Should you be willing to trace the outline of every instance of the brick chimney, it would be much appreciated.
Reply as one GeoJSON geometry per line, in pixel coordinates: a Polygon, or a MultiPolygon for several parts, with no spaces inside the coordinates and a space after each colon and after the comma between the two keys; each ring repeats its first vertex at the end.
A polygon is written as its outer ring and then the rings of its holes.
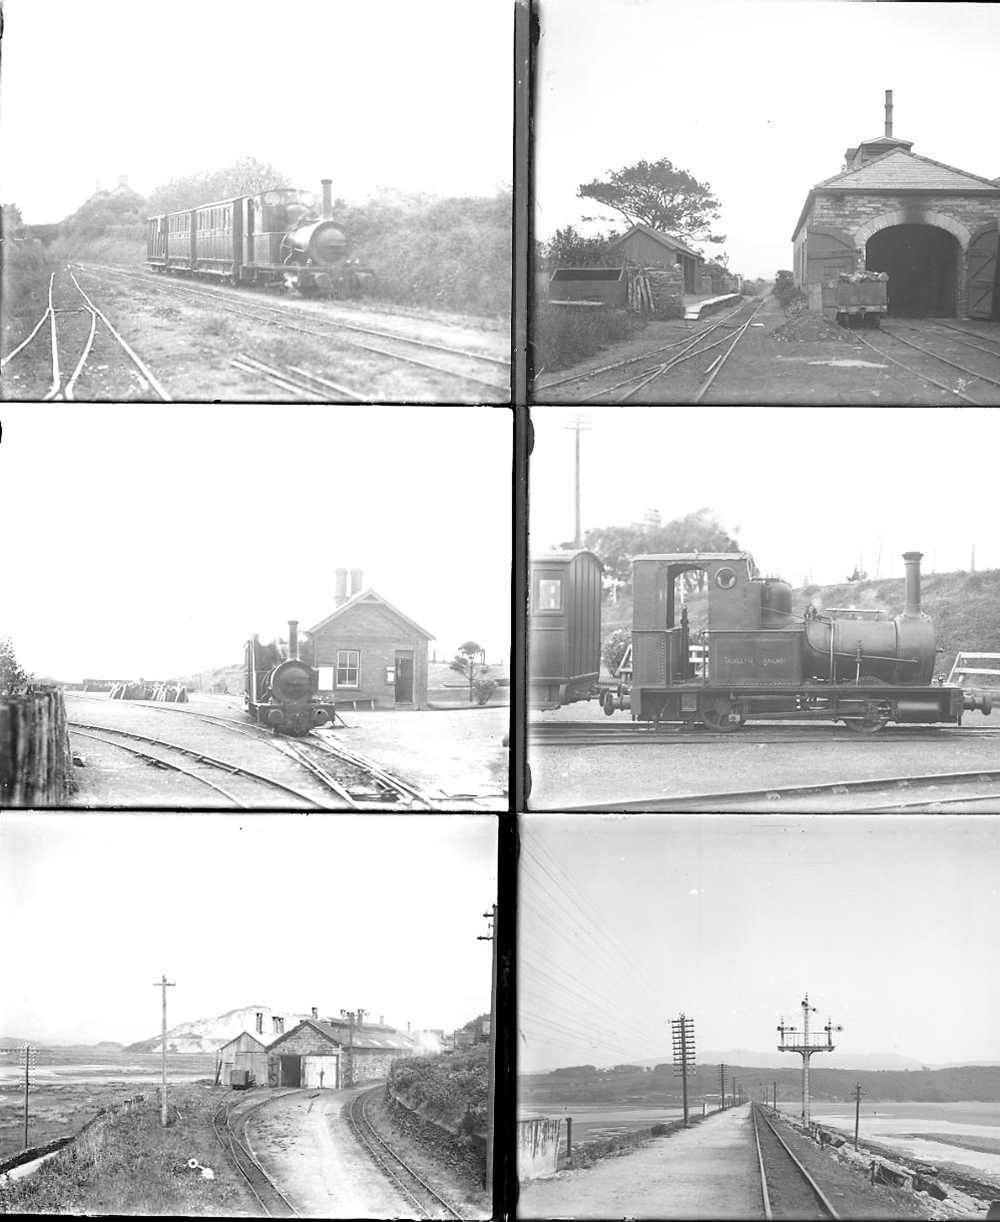
{"type": "Polygon", "coordinates": [[[335,607],[341,606],[348,598],[347,590],[348,574],[347,569],[342,567],[335,570],[335,607]]]}
{"type": "Polygon", "coordinates": [[[352,597],[361,591],[363,575],[363,569],[359,568],[352,568],[350,571],[351,587],[351,595],[352,597]]]}

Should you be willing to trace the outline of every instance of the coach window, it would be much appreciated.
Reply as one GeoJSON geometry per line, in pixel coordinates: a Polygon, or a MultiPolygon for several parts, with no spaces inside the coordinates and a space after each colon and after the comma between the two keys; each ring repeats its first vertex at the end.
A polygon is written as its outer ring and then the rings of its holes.
{"type": "Polygon", "coordinates": [[[352,687],[357,688],[359,685],[360,651],[352,650],[340,650],[337,654],[336,687],[352,687]]]}
{"type": "Polygon", "coordinates": [[[563,608],[562,601],[562,578],[547,579],[539,578],[537,585],[535,604],[535,611],[561,612],[563,608]]]}

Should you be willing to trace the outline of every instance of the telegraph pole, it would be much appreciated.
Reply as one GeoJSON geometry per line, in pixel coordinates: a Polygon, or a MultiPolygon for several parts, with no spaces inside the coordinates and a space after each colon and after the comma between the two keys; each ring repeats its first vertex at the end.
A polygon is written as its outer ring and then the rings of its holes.
{"type": "Polygon", "coordinates": [[[832,1042],[832,1033],[842,1031],[843,1027],[839,1025],[834,1026],[830,1019],[824,1029],[826,1038],[824,1042],[819,1042],[818,1038],[810,1035],[809,1024],[809,1015],[817,1009],[809,1005],[807,993],[801,1004],[803,1015],[803,1025],[801,1030],[786,1026],[783,1017],[777,1028],[781,1036],[781,1042],[778,1047],[778,1051],[798,1052],[801,1056],[803,1065],[802,1084],[803,1107],[802,1112],[803,1122],[808,1126],[810,1117],[809,1080],[810,1056],[818,1052],[833,1051],[835,1047],[832,1042]],[[798,1042],[786,1043],[786,1035],[800,1037],[798,1042]]]}
{"type": "Polygon", "coordinates": [[[725,1076],[726,1066],[724,1063],[719,1066],[720,1072],[720,1093],[721,1109],[725,1110],[726,1106],[725,1085],[725,1076]]]}
{"type": "Polygon", "coordinates": [[[166,1052],[167,1018],[167,1000],[166,987],[175,987],[175,982],[167,982],[164,974],[160,981],[153,985],[162,989],[162,1028],[161,1051],[162,1076],[161,1099],[161,1127],[167,1127],[167,1075],[166,1052]]]}
{"type": "Polygon", "coordinates": [[[856,1110],[854,1148],[856,1152],[858,1148],[859,1130],[860,1108],[860,1100],[862,1093],[861,1085],[857,1084],[855,1088],[856,1110]]]}
{"type": "Polygon", "coordinates": [[[490,1042],[488,1070],[487,1150],[484,1187],[488,1194],[492,1194],[493,1180],[493,1165],[495,1130],[495,1071],[497,1024],[497,958],[498,954],[497,929],[497,905],[493,904],[492,911],[482,914],[491,923],[489,935],[477,935],[477,940],[492,942],[491,1004],[490,1015],[490,1042]]]}
{"type": "Polygon", "coordinates": [[[682,1082],[683,1114],[685,1127],[689,1126],[688,1089],[688,1078],[689,1066],[694,1065],[695,1057],[693,1019],[686,1017],[682,1012],[678,1019],[671,1021],[673,1041],[674,1076],[681,1076],[682,1082]]]}
{"type": "Polygon", "coordinates": [[[574,546],[578,550],[582,547],[581,531],[581,504],[580,481],[580,433],[589,429],[589,422],[587,416],[577,412],[573,424],[567,427],[575,432],[575,523],[574,546]]]}

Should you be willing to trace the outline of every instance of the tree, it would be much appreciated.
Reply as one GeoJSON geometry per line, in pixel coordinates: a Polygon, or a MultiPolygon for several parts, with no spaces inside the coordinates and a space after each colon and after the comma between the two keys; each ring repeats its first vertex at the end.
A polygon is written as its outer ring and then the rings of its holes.
{"type": "MultiPolygon", "coordinates": [[[[641,554],[705,551],[725,552],[739,550],[739,544],[720,524],[711,508],[702,509],[660,526],[640,526],[595,528],[587,531],[584,537],[584,545],[599,556],[605,568],[605,575],[615,577],[626,583],[630,582],[632,557],[641,554]]],[[[687,576],[689,587],[697,583],[697,574],[687,576]]]]}
{"type": "MultiPolygon", "coordinates": [[[[480,660],[484,654],[482,647],[472,639],[461,645],[457,653],[449,665],[451,669],[467,678],[469,685],[469,703],[473,703],[474,695],[477,695],[476,687],[488,673],[490,668],[480,660]]],[[[490,680],[492,687],[486,698],[478,701],[484,705],[496,686],[495,681],[490,680]]]]}
{"type": "Polygon", "coordinates": [[[668,158],[663,158],[653,163],[643,160],[632,166],[610,172],[608,178],[579,185],[578,197],[593,200],[620,213],[631,224],[641,222],[655,229],[695,241],[718,243],[725,241],[725,235],[715,235],[710,232],[711,224],[719,218],[719,203],[708,184],[700,182],[687,171],[675,168],[668,158]]]}
{"type": "Polygon", "coordinates": [[[631,630],[624,628],[620,628],[613,631],[606,639],[602,647],[601,656],[609,672],[614,675],[624,658],[631,641],[631,630]]]}
{"type": "Polygon", "coordinates": [[[19,205],[11,204],[2,204],[2,222],[0,222],[0,236],[20,236],[23,229],[23,220],[19,205]]]}
{"type": "Polygon", "coordinates": [[[288,184],[287,176],[271,164],[250,156],[244,156],[218,169],[204,169],[170,180],[154,189],[148,200],[150,214],[161,214],[236,196],[250,195],[288,184]]]}
{"type": "Polygon", "coordinates": [[[0,696],[11,696],[25,693],[29,684],[34,677],[24,670],[17,660],[10,636],[0,637],[0,696]]]}
{"type": "Polygon", "coordinates": [[[549,268],[564,267],[599,266],[610,261],[613,257],[609,249],[611,240],[618,235],[612,233],[590,237],[583,236],[572,225],[556,231],[555,235],[543,247],[544,257],[549,268]]]}

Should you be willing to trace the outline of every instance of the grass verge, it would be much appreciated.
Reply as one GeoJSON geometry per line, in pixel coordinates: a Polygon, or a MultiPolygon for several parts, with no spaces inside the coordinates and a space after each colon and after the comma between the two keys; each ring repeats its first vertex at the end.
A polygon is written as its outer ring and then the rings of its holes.
{"type": "Polygon", "coordinates": [[[564,369],[597,352],[609,344],[632,338],[645,326],[645,318],[630,311],[608,307],[597,309],[583,309],[540,303],[535,312],[533,341],[535,373],[564,369]]]}

